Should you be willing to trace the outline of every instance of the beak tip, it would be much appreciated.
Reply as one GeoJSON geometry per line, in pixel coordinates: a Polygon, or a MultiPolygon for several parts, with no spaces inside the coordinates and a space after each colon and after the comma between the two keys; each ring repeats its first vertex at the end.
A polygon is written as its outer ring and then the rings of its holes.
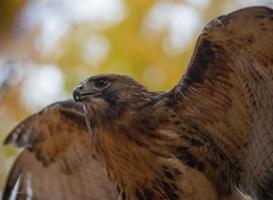
{"type": "Polygon", "coordinates": [[[79,97],[76,95],[74,91],[73,90],[73,94],[72,94],[74,101],[76,101],[77,102],[79,97]]]}
{"type": "Polygon", "coordinates": [[[77,103],[80,99],[82,86],[80,86],[82,85],[78,86],[74,89],[72,93],[73,98],[77,103]]]}
{"type": "Polygon", "coordinates": [[[78,102],[79,98],[80,97],[76,96],[72,98],[74,98],[74,101],[78,102]]]}

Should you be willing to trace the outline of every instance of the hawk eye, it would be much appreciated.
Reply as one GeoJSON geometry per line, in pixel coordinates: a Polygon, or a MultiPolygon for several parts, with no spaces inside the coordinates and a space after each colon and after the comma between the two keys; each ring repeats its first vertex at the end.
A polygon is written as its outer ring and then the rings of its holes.
{"type": "Polygon", "coordinates": [[[104,79],[99,79],[95,81],[95,86],[98,88],[102,88],[106,87],[109,83],[110,82],[104,79]]]}

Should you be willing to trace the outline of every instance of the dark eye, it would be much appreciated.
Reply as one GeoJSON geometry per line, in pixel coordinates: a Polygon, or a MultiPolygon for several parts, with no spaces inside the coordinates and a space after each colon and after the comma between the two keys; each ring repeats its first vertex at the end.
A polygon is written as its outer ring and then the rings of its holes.
{"type": "Polygon", "coordinates": [[[95,86],[98,88],[102,88],[106,87],[109,83],[110,82],[104,79],[99,79],[95,81],[95,86]]]}

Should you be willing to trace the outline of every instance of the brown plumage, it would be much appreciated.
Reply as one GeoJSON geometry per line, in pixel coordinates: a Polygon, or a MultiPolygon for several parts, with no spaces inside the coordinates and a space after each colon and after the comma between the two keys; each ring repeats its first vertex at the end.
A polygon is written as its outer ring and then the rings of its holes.
{"type": "Polygon", "coordinates": [[[29,117],[19,124],[10,134],[5,141],[5,144],[14,144],[15,146],[25,148],[14,163],[9,175],[3,195],[3,200],[9,199],[14,192],[16,199],[62,200],[88,199],[92,200],[115,200],[117,197],[117,192],[113,185],[107,177],[104,169],[100,161],[92,155],[90,138],[87,131],[82,105],[71,100],[56,103],[29,117]],[[19,183],[17,192],[15,185],[19,183]]]}
{"type": "Polygon", "coordinates": [[[272,9],[261,7],[249,7],[217,18],[206,26],[199,38],[192,59],[184,76],[174,88],[168,92],[162,93],[153,93],[129,77],[117,75],[104,75],[92,77],[84,81],[73,93],[75,100],[84,103],[89,130],[92,134],[92,143],[104,162],[108,172],[120,191],[120,198],[131,200],[137,199],[202,200],[218,200],[244,199],[236,192],[238,188],[259,200],[266,200],[273,199],[273,135],[272,131],[273,125],[273,13],[272,9]]]}

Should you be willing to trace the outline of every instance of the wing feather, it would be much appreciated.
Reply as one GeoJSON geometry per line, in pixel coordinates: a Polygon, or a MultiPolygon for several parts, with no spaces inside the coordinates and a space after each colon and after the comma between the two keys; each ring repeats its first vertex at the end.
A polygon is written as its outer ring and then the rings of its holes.
{"type": "Polygon", "coordinates": [[[8,178],[4,192],[3,199],[8,199],[15,193],[16,199],[26,199],[27,196],[33,199],[103,199],[108,200],[116,198],[116,192],[112,183],[108,180],[101,162],[92,155],[92,152],[90,140],[85,123],[85,118],[83,109],[81,104],[70,101],[64,101],[52,105],[37,113],[29,117],[17,126],[10,134],[3,144],[12,144],[16,146],[25,148],[14,163],[8,178]],[[16,184],[20,184],[16,192],[14,189],[16,184]]]}
{"type": "Polygon", "coordinates": [[[241,174],[241,184],[244,189],[261,199],[273,199],[272,189],[273,181],[273,101],[273,10],[265,7],[249,7],[218,18],[209,23],[203,31],[199,38],[191,61],[185,74],[178,84],[170,93],[172,98],[177,100],[183,116],[208,131],[236,165],[242,169],[241,174]]]}

